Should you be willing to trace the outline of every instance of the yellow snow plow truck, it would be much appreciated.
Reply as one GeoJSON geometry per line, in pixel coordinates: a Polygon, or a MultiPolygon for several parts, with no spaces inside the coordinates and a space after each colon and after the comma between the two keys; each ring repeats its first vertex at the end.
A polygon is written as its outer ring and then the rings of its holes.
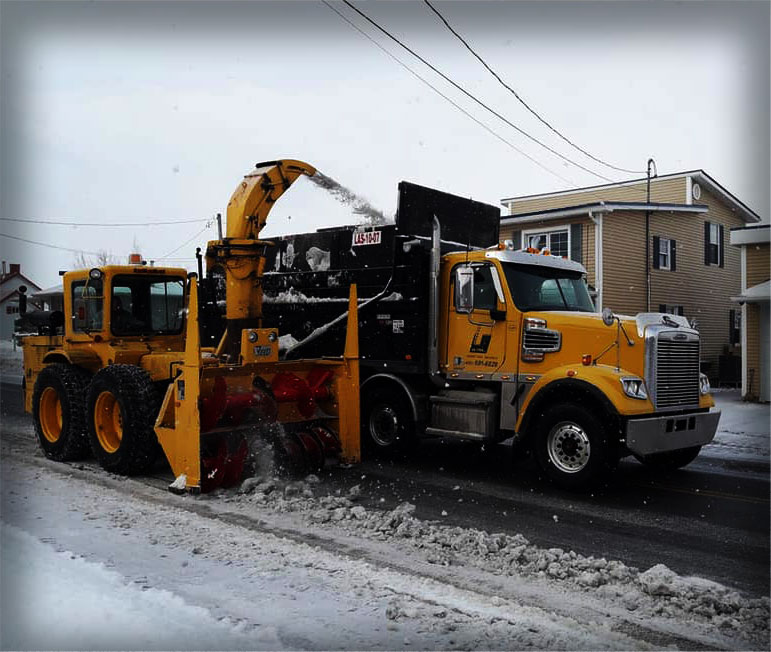
{"type": "Polygon", "coordinates": [[[29,313],[40,334],[23,338],[25,409],[33,414],[37,438],[46,456],[56,460],[72,460],[91,452],[105,470],[120,474],[139,474],[152,468],[162,448],[176,478],[174,488],[202,491],[235,484],[253,462],[253,437],[267,438],[287,465],[300,472],[316,471],[331,457],[351,462],[359,460],[357,309],[355,284],[350,289],[347,335],[342,353],[325,359],[280,361],[278,330],[263,327],[261,278],[268,242],[258,239],[272,205],[300,175],[315,175],[315,168],[296,160],[262,162],[239,183],[227,207],[227,236],[209,243],[206,263],[224,272],[227,305],[224,332],[216,348],[200,345],[198,276],[179,268],[150,267],[143,264],[110,265],[63,274],[64,311],[29,313]]]}

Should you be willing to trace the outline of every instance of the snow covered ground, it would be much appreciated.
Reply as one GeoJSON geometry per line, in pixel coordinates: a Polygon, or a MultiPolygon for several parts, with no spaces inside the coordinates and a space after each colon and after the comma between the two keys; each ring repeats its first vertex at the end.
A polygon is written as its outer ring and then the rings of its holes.
{"type": "MultiPolygon", "coordinates": [[[[363,507],[357,486],[345,495],[335,494],[314,476],[292,483],[265,476],[247,481],[241,488],[197,497],[168,495],[163,481],[120,479],[89,466],[56,464],[4,437],[1,452],[0,557],[0,649],[648,649],[675,648],[769,649],[769,597],[745,595],[705,579],[680,577],[660,563],[641,570],[616,560],[580,555],[568,548],[541,548],[519,534],[497,533],[418,519],[410,502],[388,510],[363,507]]],[[[705,449],[702,457],[769,463],[769,406],[741,403],[737,391],[717,391],[714,397],[723,413],[716,441],[705,449]]],[[[0,345],[3,377],[20,356],[0,345]]]]}
{"type": "Polygon", "coordinates": [[[9,375],[22,377],[23,372],[23,349],[19,346],[14,346],[13,342],[9,340],[0,340],[0,377],[5,377],[9,375]]]}

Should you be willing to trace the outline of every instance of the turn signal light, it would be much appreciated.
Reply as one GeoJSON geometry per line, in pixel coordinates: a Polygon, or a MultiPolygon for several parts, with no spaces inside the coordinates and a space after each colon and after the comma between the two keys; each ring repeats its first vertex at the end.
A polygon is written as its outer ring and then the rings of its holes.
{"type": "Polygon", "coordinates": [[[587,366],[591,365],[592,361],[592,355],[590,354],[583,354],[581,359],[582,365],[587,366]]]}

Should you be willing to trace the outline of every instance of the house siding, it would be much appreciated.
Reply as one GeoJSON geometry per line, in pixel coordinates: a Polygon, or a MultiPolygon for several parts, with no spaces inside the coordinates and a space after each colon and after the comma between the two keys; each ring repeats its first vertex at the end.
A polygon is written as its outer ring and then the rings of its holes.
{"type": "MultiPolygon", "coordinates": [[[[509,215],[518,215],[563,207],[573,205],[580,205],[594,203],[600,201],[646,202],[647,196],[647,183],[643,183],[620,187],[609,187],[572,193],[567,193],[552,197],[547,197],[528,199],[519,199],[506,202],[509,208],[509,215]]],[[[685,177],[661,180],[653,179],[651,183],[651,202],[660,203],[687,203],[686,192],[686,181],[685,177]]]]}
{"type": "Polygon", "coordinates": [[[771,260],[769,243],[763,243],[759,244],[751,244],[746,246],[746,262],[747,286],[748,288],[768,280],[771,275],[771,260]]]}

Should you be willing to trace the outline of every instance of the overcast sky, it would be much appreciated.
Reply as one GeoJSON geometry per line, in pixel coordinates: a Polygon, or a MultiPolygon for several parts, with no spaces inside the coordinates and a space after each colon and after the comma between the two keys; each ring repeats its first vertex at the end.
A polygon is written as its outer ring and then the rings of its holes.
{"type": "MultiPolygon", "coordinates": [[[[222,211],[242,175],[258,161],[287,157],[306,160],[391,215],[395,210],[398,181],[407,180],[498,205],[501,198],[603,183],[600,179],[542,149],[461,94],[339,2],[333,7],[498,136],[491,134],[375,46],[320,1],[209,3],[4,2],[0,3],[0,126],[1,142],[0,233],[63,248],[57,249],[0,237],[3,260],[20,263],[26,275],[43,287],[57,284],[57,270],[72,267],[75,254],[64,250],[107,251],[123,260],[136,243],[146,258],[192,266],[194,250],[217,234],[204,220],[222,211]],[[184,224],[118,228],[110,223],[203,220],[184,224]],[[102,223],[99,227],[14,222],[9,219],[102,223]]],[[[769,1],[751,2],[435,2],[435,6],[500,76],[564,135],[600,159],[622,168],[644,170],[648,157],[655,158],[659,174],[702,168],[768,221],[769,210],[769,1]]],[[[356,6],[452,78],[524,130],[588,168],[614,181],[640,177],[603,167],[565,145],[504,90],[422,2],[356,2],[356,6]]],[[[277,234],[355,222],[359,218],[304,179],[275,206],[266,234],[277,234]]]]}

